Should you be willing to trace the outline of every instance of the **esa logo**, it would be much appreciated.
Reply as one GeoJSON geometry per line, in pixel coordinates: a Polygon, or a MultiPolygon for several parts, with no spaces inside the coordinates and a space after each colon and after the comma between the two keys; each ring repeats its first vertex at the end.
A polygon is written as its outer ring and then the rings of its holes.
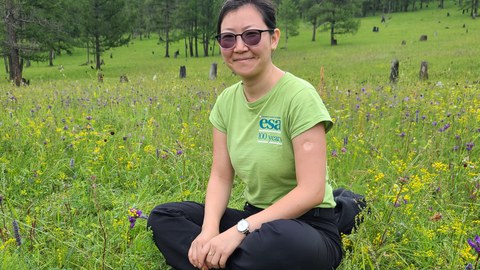
{"type": "Polygon", "coordinates": [[[281,128],[281,119],[278,117],[262,117],[259,122],[259,126],[260,130],[268,130],[273,131],[280,132],[281,128]]]}

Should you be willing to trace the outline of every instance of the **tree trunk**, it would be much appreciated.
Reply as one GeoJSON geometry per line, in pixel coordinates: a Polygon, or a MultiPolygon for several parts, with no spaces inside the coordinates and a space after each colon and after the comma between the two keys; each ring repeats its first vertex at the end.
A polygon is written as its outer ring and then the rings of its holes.
{"type": "Polygon", "coordinates": [[[9,74],[9,65],[8,67],[9,63],[8,58],[5,54],[4,58],[4,62],[5,68],[6,73],[9,74]]]}
{"type": "Polygon", "coordinates": [[[100,38],[97,34],[97,36],[95,36],[95,50],[96,70],[100,70],[101,69],[101,65],[100,44],[100,38]]]}
{"type": "Polygon", "coordinates": [[[331,25],[330,33],[331,43],[332,46],[337,45],[337,41],[334,37],[335,22],[332,22],[331,25]]]}
{"type": "Polygon", "coordinates": [[[473,0],[472,3],[472,14],[471,12],[472,18],[474,18],[475,19],[478,15],[478,0],[473,0]]]}
{"type": "Polygon", "coordinates": [[[15,8],[12,0],[5,0],[5,25],[7,34],[6,39],[7,39],[9,66],[10,76],[10,80],[14,81],[16,86],[20,86],[21,83],[22,73],[20,65],[20,59],[19,50],[17,44],[17,37],[15,21],[15,8]]]}
{"type": "Polygon", "coordinates": [[[193,44],[193,37],[189,37],[189,45],[190,57],[194,57],[193,44]]]}
{"type": "Polygon", "coordinates": [[[198,52],[198,36],[199,35],[195,34],[194,39],[195,53],[195,57],[197,57],[197,59],[199,55],[198,52]]]}
{"type": "Polygon", "coordinates": [[[188,58],[188,48],[187,37],[184,38],[185,52],[185,58],[188,58]]]}
{"type": "Polygon", "coordinates": [[[288,23],[286,24],[284,30],[285,28],[285,44],[284,48],[287,49],[288,47],[288,41],[289,37],[288,28],[288,23]]]}
{"type": "Polygon", "coordinates": [[[171,57],[169,55],[169,42],[170,44],[169,35],[169,31],[167,28],[166,35],[166,40],[165,38],[166,46],[165,57],[167,58],[171,57]]]}
{"type": "Polygon", "coordinates": [[[428,62],[426,61],[422,61],[421,64],[419,75],[420,80],[427,80],[428,78],[428,62]]]}
{"type": "Polygon", "coordinates": [[[90,53],[89,42],[88,40],[86,45],[87,53],[87,58],[86,65],[90,64],[90,53]]]}
{"type": "Polygon", "coordinates": [[[217,63],[213,62],[215,63],[212,63],[210,68],[209,79],[211,80],[215,80],[217,77],[217,63]]]}
{"type": "Polygon", "coordinates": [[[51,49],[49,55],[49,66],[53,66],[54,51],[55,50],[51,49]]]}
{"type": "Polygon", "coordinates": [[[399,61],[396,59],[394,59],[391,64],[391,68],[390,75],[389,80],[390,78],[390,83],[396,83],[398,81],[399,71],[399,61]]]}
{"type": "Polygon", "coordinates": [[[312,41],[315,42],[316,40],[316,36],[317,22],[317,18],[315,17],[312,24],[313,26],[312,41]]]}

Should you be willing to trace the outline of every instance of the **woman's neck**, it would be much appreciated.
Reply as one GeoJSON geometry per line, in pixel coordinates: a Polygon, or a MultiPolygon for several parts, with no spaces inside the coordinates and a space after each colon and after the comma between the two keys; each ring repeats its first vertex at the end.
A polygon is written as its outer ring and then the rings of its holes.
{"type": "Polygon", "coordinates": [[[244,90],[244,94],[248,102],[253,102],[257,100],[262,97],[272,89],[285,73],[285,72],[281,70],[276,66],[272,65],[270,69],[266,70],[257,76],[248,79],[244,78],[242,82],[244,90]]]}

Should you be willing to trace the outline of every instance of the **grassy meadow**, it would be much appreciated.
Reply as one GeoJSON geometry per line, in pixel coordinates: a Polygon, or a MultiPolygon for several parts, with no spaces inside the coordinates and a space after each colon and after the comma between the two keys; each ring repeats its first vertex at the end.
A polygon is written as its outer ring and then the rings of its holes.
{"type": "MultiPolygon", "coordinates": [[[[218,94],[227,86],[239,80],[222,62],[217,49],[212,57],[186,58],[183,42],[173,45],[171,53],[180,48],[179,58],[164,58],[164,47],[153,37],[149,39],[135,39],[126,47],[112,49],[104,55],[104,83],[97,82],[97,71],[91,69],[84,49],[76,49],[72,55],[58,55],[52,68],[46,63],[34,63],[24,70],[24,77],[30,80],[30,85],[17,88],[4,80],[0,85],[0,269],[169,269],[154,245],[144,219],[128,219],[141,215],[134,208],[146,215],[157,204],[170,201],[187,200],[203,201],[211,160],[211,127],[208,116],[218,94]],[[218,76],[215,81],[208,78],[210,64],[218,62],[218,76]],[[179,79],[179,67],[185,65],[187,78],[179,79]],[[119,76],[128,75],[129,83],[119,83],[119,76]]],[[[473,20],[448,1],[447,8],[440,10],[433,6],[416,12],[388,15],[387,23],[380,23],[381,14],[363,19],[357,35],[337,36],[339,45],[331,48],[327,31],[318,31],[317,42],[311,42],[311,30],[307,24],[298,36],[292,37],[275,52],[274,61],[278,66],[308,80],[317,87],[336,124],[328,135],[329,173],[333,187],[346,187],[366,196],[369,207],[363,222],[353,234],[343,236],[345,257],[339,269],[464,269],[469,263],[478,269],[479,254],[466,242],[480,233],[480,19],[473,20]],[[398,59],[400,64],[399,81],[395,84],[388,83],[392,59],[398,59]],[[421,61],[428,61],[429,79],[420,81],[419,73],[421,61]],[[419,42],[420,35],[428,35],[428,41],[419,42]],[[379,33],[372,32],[373,26],[379,26],[379,33]]],[[[230,206],[243,206],[242,184],[237,181],[230,206]]]]}

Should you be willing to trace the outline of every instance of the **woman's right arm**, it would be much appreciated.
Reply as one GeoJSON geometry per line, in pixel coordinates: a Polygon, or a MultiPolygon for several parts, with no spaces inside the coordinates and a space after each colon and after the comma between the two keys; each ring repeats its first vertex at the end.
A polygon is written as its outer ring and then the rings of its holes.
{"type": "Polygon", "coordinates": [[[215,128],[213,128],[213,159],[210,176],[207,188],[205,206],[205,211],[204,222],[201,230],[211,230],[213,229],[218,231],[221,217],[222,217],[227,206],[230,196],[233,183],[234,172],[228,152],[227,147],[227,135],[215,128]]]}
{"type": "Polygon", "coordinates": [[[227,135],[213,127],[213,159],[209,181],[207,187],[205,203],[205,210],[204,219],[201,232],[192,243],[188,254],[190,262],[199,269],[205,266],[205,259],[209,248],[208,246],[211,239],[219,234],[220,221],[226,209],[230,196],[233,183],[234,172],[227,149],[227,135]]]}

